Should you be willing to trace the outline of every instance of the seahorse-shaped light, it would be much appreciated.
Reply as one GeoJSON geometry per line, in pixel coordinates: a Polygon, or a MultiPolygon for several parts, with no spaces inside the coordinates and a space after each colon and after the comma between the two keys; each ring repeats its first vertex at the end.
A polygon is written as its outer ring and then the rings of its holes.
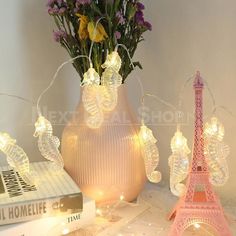
{"type": "Polygon", "coordinates": [[[121,59],[117,51],[114,51],[108,55],[106,60],[104,64],[102,66],[103,69],[105,69],[102,75],[101,80],[101,85],[104,86],[104,94],[105,96],[103,102],[103,109],[106,111],[111,111],[116,107],[118,98],[117,89],[122,83],[122,78],[120,74],[119,75],[119,71],[121,67],[121,59]]]}
{"type": "Polygon", "coordinates": [[[122,62],[120,57],[117,51],[114,51],[109,54],[108,54],[105,62],[102,66],[103,69],[108,68],[113,68],[114,71],[119,72],[120,68],[121,68],[122,62]]]}
{"type": "Polygon", "coordinates": [[[0,149],[7,157],[7,161],[10,166],[16,171],[18,172],[21,177],[26,183],[30,185],[34,185],[36,180],[35,177],[30,170],[29,163],[29,159],[27,155],[23,149],[19,146],[16,144],[16,140],[12,139],[9,134],[0,132],[0,149]]]}
{"type": "Polygon", "coordinates": [[[53,129],[51,123],[44,117],[39,115],[38,119],[35,124],[35,130],[34,137],[38,137],[38,147],[41,154],[44,158],[52,162],[57,170],[63,169],[64,165],[64,164],[60,151],[59,152],[60,141],[57,136],[53,136],[53,129]]]}
{"type": "Polygon", "coordinates": [[[84,75],[84,78],[82,86],[83,86],[83,90],[82,99],[84,107],[88,114],[89,115],[85,117],[86,123],[90,128],[99,128],[103,122],[104,120],[104,116],[102,108],[102,102],[104,94],[103,93],[103,88],[99,85],[100,83],[100,78],[99,74],[95,71],[95,69],[91,67],[84,75]]]}
{"type": "Polygon", "coordinates": [[[186,186],[182,183],[180,182],[184,181],[188,174],[189,167],[189,163],[188,154],[190,154],[190,151],[187,144],[187,140],[179,130],[177,130],[171,141],[171,146],[172,154],[169,158],[170,176],[170,188],[172,193],[176,196],[181,196],[185,193],[186,189],[186,186]]]}
{"type": "Polygon", "coordinates": [[[227,157],[229,154],[230,150],[228,145],[223,142],[224,134],[225,134],[224,130],[224,126],[222,124],[216,117],[212,117],[210,122],[207,122],[205,126],[204,133],[204,138],[205,142],[204,146],[206,159],[207,160],[210,172],[210,180],[213,185],[218,186],[223,186],[227,181],[229,177],[229,173],[227,161],[227,157]]]}
{"type": "Polygon", "coordinates": [[[157,141],[153,135],[152,130],[150,130],[147,126],[143,125],[142,125],[140,129],[139,136],[140,141],[143,147],[143,154],[145,165],[146,173],[147,177],[150,182],[157,183],[161,181],[161,173],[158,171],[156,169],[159,163],[159,152],[156,143],[157,141]]]}

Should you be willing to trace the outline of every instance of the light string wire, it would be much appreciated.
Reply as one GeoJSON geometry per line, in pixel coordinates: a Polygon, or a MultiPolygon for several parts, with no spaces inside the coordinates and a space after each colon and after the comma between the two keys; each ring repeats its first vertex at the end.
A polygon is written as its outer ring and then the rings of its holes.
{"type": "MultiPolygon", "coordinates": [[[[115,48],[115,51],[117,51],[119,47],[122,47],[126,52],[130,61],[131,67],[132,65],[133,70],[135,70],[135,66],[132,59],[128,49],[124,44],[117,44],[115,48]]],[[[139,76],[137,76],[138,82],[140,86],[141,94],[142,98],[144,95],[144,89],[143,85],[139,76]]]]}
{"type": "MultiPolygon", "coordinates": [[[[155,99],[157,101],[167,106],[176,111],[178,111],[178,109],[172,104],[168,102],[156,95],[148,93],[147,93],[143,95],[141,99],[141,105],[143,109],[145,105],[145,97],[151,97],[155,99]]],[[[144,125],[143,113],[142,111],[141,118],[142,125],[144,125]]]]}
{"type": "Polygon", "coordinates": [[[76,59],[83,58],[87,58],[90,62],[91,66],[92,64],[88,56],[84,55],[79,55],[66,61],[59,66],[56,71],[50,83],[49,84],[42,92],[39,96],[37,100],[36,106],[37,108],[38,115],[41,116],[42,114],[40,108],[40,102],[45,93],[52,87],[59,73],[65,65],[66,65],[76,60],[76,59]]]}
{"type": "Polygon", "coordinates": [[[36,104],[32,101],[26,98],[16,95],[5,93],[1,93],[0,91],[0,96],[5,96],[18,99],[19,100],[23,101],[27,103],[31,103],[29,104],[34,105],[36,104]]]}

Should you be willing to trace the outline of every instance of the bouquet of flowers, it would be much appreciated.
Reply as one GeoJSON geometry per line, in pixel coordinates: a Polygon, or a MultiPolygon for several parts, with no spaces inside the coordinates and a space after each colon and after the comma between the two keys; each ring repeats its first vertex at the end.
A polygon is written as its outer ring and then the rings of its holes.
{"type": "MultiPolygon", "coordinates": [[[[95,69],[100,76],[103,72],[102,65],[106,59],[108,54],[114,51],[117,44],[123,44],[127,49],[132,59],[139,43],[144,40],[143,33],[153,28],[148,21],[145,21],[143,11],[145,7],[142,3],[137,0],[48,0],[48,13],[54,18],[57,28],[54,32],[54,37],[55,41],[60,43],[68,52],[71,57],[73,58],[79,55],[87,55],[91,54],[91,60],[95,69]],[[92,49],[90,54],[91,47],[92,49]]],[[[122,82],[124,82],[128,75],[132,72],[133,68],[130,63],[130,59],[124,47],[119,47],[118,52],[123,62],[119,72],[122,77],[122,82]]],[[[90,65],[89,61],[85,58],[79,58],[74,61],[73,65],[79,74],[82,82],[84,73],[89,69],[90,65]]],[[[134,62],[134,65],[142,68],[140,62],[134,62]]]]}

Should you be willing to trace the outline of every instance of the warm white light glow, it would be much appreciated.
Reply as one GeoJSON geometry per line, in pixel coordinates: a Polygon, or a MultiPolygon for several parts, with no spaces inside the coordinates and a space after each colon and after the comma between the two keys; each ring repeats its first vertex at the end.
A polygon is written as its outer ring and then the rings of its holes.
{"type": "Polygon", "coordinates": [[[98,216],[102,216],[102,210],[98,208],[96,209],[96,213],[98,216]]]}
{"type": "Polygon", "coordinates": [[[98,73],[96,72],[94,68],[89,68],[87,72],[85,74],[84,72],[84,77],[83,81],[82,86],[93,85],[99,85],[100,83],[100,77],[98,73]]]}
{"type": "Polygon", "coordinates": [[[205,124],[204,134],[207,136],[213,137],[214,136],[218,141],[222,141],[224,137],[225,131],[223,124],[219,122],[219,121],[216,117],[212,117],[210,121],[205,124]]]}
{"type": "Polygon", "coordinates": [[[123,201],[125,199],[124,195],[121,195],[120,197],[120,201],[123,201]]]}
{"type": "Polygon", "coordinates": [[[150,182],[157,183],[161,181],[161,173],[158,171],[156,171],[159,161],[159,152],[156,143],[157,141],[153,135],[152,131],[144,125],[142,125],[139,134],[139,138],[141,143],[143,147],[143,153],[145,165],[146,172],[147,178],[148,178],[150,182]]]}
{"type": "Polygon", "coordinates": [[[172,193],[177,196],[182,196],[184,193],[186,189],[185,185],[181,183],[187,176],[189,167],[189,163],[188,154],[190,153],[190,149],[189,149],[187,144],[187,140],[179,130],[175,132],[175,134],[171,141],[171,146],[172,154],[169,158],[170,174],[170,188],[172,193]]]}
{"type": "Polygon", "coordinates": [[[210,180],[213,185],[217,186],[221,186],[225,184],[228,180],[229,176],[229,172],[227,160],[227,156],[229,155],[230,149],[228,145],[223,142],[224,134],[225,133],[223,124],[215,117],[212,117],[210,121],[206,123],[204,131],[204,138],[205,142],[204,146],[206,159],[208,163],[210,174],[210,180]]]}
{"type": "Polygon", "coordinates": [[[102,66],[103,69],[108,68],[112,68],[115,70],[113,71],[119,72],[119,71],[121,67],[122,62],[120,57],[117,51],[113,51],[112,53],[108,54],[108,55],[105,62],[102,66]]]}
{"type": "Polygon", "coordinates": [[[9,134],[0,132],[0,149],[7,157],[7,161],[10,166],[16,171],[17,171],[22,178],[25,182],[31,185],[35,184],[35,179],[31,172],[30,171],[29,163],[29,159],[27,155],[23,149],[19,146],[16,144],[16,140],[11,138],[9,134]]]}
{"type": "Polygon", "coordinates": [[[194,226],[197,230],[198,229],[201,227],[200,224],[196,223],[195,222],[194,226]]]}
{"type": "Polygon", "coordinates": [[[53,131],[51,123],[45,117],[41,116],[40,115],[35,125],[35,130],[34,137],[38,137],[38,147],[43,157],[48,160],[52,161],[56,168],[62,169],[64,166],[64,164],[60,151],[59,152],[60,141],[57,136],[53,136],[53,131]]]}
{"type": "Polygon", "coordinates": [[[63,228],[62,235],[65,235],[69,233],[71,231],[67,228],[65,228],[64,230],[63,228]]]}

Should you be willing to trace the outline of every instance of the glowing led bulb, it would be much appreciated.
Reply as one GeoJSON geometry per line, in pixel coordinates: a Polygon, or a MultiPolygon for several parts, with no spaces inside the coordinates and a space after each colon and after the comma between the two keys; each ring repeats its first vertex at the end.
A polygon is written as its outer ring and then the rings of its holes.
{"type": "Polygon", "coordinates": [[[122,83],[122,78],[120,74],[119,75],[119,71],[121,67],[121,59],[118,53],[118,52],[115,51],[113,52],[107,56],[107,58],[105,62],[102,66],[103,69],[105,69],[102,75],[101,82],[101,83],[103,86],[116,88],[120,86],[122,83]]]}
{"type": "Polygon", "coordinates": [[[125,199],[124,195],[121,195],[120,197],[120,201],[123,201],[125,199]]]}
{"type": "Polygon", "coordinates": [[[197,230],[198,229],[201,227],[199,223],[195,223],[194,226],[197,230]]]}
{"type": "Polygon", "coordinates": [[[45,117],[41,116],[40,115],[35,125],[35,130],[34,137],[38,137],[38,147],[41,153],[44,158],[51,161],[58,170],[63,169],[64,165],[64,163],[60,152],[59,151],[60,141],[57,136],[53,136],[53,129],[51,123],[45,117]]]}
{"type": "Polygon", "coordinates": [[[145,165],[146,172],[147,178],[148,178],[150,182],[157,183],[161,181],[161,174],[160,172],[155,170],[157,168],[159,161],[159,152],[157,147],[156,144],[157,141],[153,135],[152,131],[144,125],[142,125],[139,134],[139,138],[141,143],[143,147],[143,153],[145,165]]]}
{"type": "Polygon", "coordinates": [[[71,231],[67,228],[66,228],[62,230],[62,235],[66,235],[71,231]]]}
{"type": "Polygon", "coordinates": [[[218,141],[222,141],[224,137],[225,132],[224,127],[222,124],[223,123],[220,123],[216,117],[212,117],[210,122],[205,124],[205,127],[204,132],[207,137],[215,137],[218,141]]]}
{"type": "Polygon", "coordinates": [[[224,128],[222,124],[223,123],[220,123],[216,117],[212,117],[210,122],[207,122],[205,126],[204,133],[204,142],[205,140],[204,148],[206,159],[208,163],[210,174],[210,180],[212,184],[216,186],[220,186],[224,185],[227,181],[229,177],[229,173],[227,161],[227,156],[229,155],[230,149],[229,151],[229,146],[223,142],[224,134],[224,128]]]}
{"type": "Polygon", "coordinates": [[[103,73],[101,79],[101,84],[106,87],[110,87],[114,89],[118,88],[122,83],[122,79],[121,75],[117,72],[112,69],[114,68],[107,68],[103,73]]]}
{"type": "Polygon", "coordinates": [[[84,77],[83,81],[81,85],[83,86],[90,85],[99,85],[100,83],[100,77],[98,73],[96,72],[94,68],[90,67],[86,73],[84,73],[84,77]]]}
{"type": "Polygon", "coordinates": [[[112,53],[108,54],[108,55],[105,62],[102,66],[103,69],[108,68],[113,68],[114,71],[119,72],[119,71],[121,67],[122,62],[120,57],[117,51],[113,51],[112,53]]]}
{"type": "Polygon", "coordinates": [[[22,178],[26,183],[31,185],[35,184],[35,179],[31,172],[30,171],[29,163],[29,159],[27,155],[21,147],[20,147],[16,144],[16,140],[12,139],[9,134],[0,132],[0,149],[7,157],[7,161],[10,166],[17,171],[22,178]]]}
{"type": "Polygon", "coordinates": [[[186,187],[185,185],[181,183],[187,176],[189,167],[189,163],[188,154],[190,154],[190,151],[187,144],[187,140],[180,131],[176,131],[175,135],[174,136],[171,141],[171,144],[172,154],[169,158],[170,174],[170,188],[172,193],[177,196],[181,196],[185,193],[186,187]]]}

